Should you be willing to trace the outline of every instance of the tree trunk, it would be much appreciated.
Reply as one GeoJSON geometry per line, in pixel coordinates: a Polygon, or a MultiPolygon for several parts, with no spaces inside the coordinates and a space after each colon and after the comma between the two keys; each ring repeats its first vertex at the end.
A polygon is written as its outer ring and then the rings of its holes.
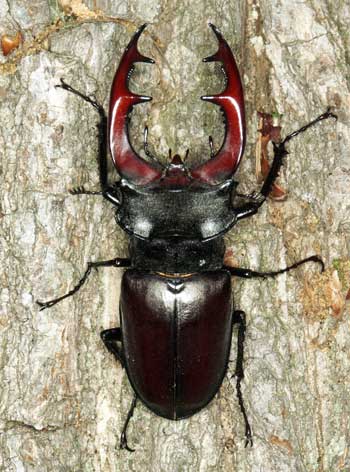
{"type": "MultiPolygon", "coordinates": [[[[245,0],[240,2],[131,0],[126,2],[57,0],[0,0],[0,33],[13,35],[20,30],[25,41],[0,63],[2,202],[2,234],[0,248],[4,269],[1,279],[1,402],[0,470],[9,471],[270,471],[350,471],[349,314],[345,296],[350,284],[350,175],[348,114],[350,99],[348,76],[350,3],[346,1],[245,0]],[[241,194],[260,189],[255,176],[255,143],[258,137],[257,111],[282,113],[282,136],[295,130],[333,105],[339,121],[326,120],[293,140],[279,182],[288,195],[283,202],[269,200],[257,215],[239,224],[228,234],[227,242],[234,264],[258,270],[276,270],[314,253],[322,255],[327,269],[322,275],[314,263],[270,280],[233,280],[236,307],[248,313],[243,394],[254,437],[254,447],[244,449],[244,425],[236,397],[233,361],[220,391],[208,407],[188,420],[173,422],[157,417],[139,403],[128,429],[128,441],[137,451],[132,454],[119,448],[120,433],[133,395],[125,372],[105,348],[99,336],[101,330],[119,326],[118,299],[121,270],[110,268],[95,271],[78,294],[42,312],[34,300],[48,300],[69,291],[82,275],[88,262],[127,256],[127,237],[115,223],[113,207],[98,196],[71,196],[67,189],[82,185],[90,189],[98,188],[96,123],[99,117],[93,108],[75,96],[55,87],[61,77],[84,93],[93,94],[107,107],[111,81],[122,53],[136,27],[150,22],[139,48],[156,60],[156,66],[138,65],[131,81],[133,90],[154,96],[151,103],[134,108],[130,132],[134,147],[142,152],[143,126],[148,123],[150,148],[157,156],[167,156],[169,148],[183,156],[189,147],[189,163],[209,158],[208,135],[213,136],[215,149],[219,149],[224,131],[219,109],[198,99],[200,95],[216,93],[224,87],[219,65],[203,64],[200,59],[216,51],[217,43],[207,24],[208,20],[218,26],[235,53],[245,86],[248,139],[245,156],[236,177],[241,194]]],[[[231,357],[235,360],[236,329],[231,357]]]]}

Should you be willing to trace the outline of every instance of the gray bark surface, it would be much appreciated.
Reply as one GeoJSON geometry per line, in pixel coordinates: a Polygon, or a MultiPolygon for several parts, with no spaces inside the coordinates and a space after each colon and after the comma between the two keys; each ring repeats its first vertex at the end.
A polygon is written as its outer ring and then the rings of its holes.
{"type": "MultiPolygon", "coordinates": [[[[350,405],[349,398],[350,358],[349,309],[345,298],[350,285],[350,222],[349,41],[350,1],[245,0],[240,2],[212,0],[175,1],[140,0],[110,1],[0,0],[0,34],[23,33],[24,45],[5,58],[0,56],[1,257],[0,360],[0,470],[8,472],[81,471],[156,471],[323,472],[350,471],[350,405]],[[287,134],[332,106],[340,119],[323,122],[291,142],[279,183],[289,192],[286,202],[268,201],[257,215],[239,224],[226,236],[234,264],[258,270],[275,270],[315,253],[323,256],[327,269],[322,275],[312,263],[273,280],[233,280],[236,307],[247,311],[247,329],[243,393],[254,436],[254,448],[244,448],[244,427],[235,393],[234,362],[230,363],[229,374],[211,405],[187,421],[172,422],[156,417],[140,403],[130,424],[128,439],[137,451],[133,454],[119,450],[119,437],[133,394],[124,371],[103,346],[99,331],[118,325],[118,298],[121,270],[107,268],[94,272],[80,293],[48,310],[39,312],[34,300],[47,300],[67,292],[81,277],[88,261],[127,256],[127,238],[115,224],[113,208],[97,196],[71,197],[67,189],[81,184],[92,189],[98,185],[97,165],[96,112],[76,97],[54,87],[61,77],[84,93],[94,94],[107,106],[111,81],[122,53],[136,27],[145,22],[150,23],[139,48],[157,61],[156,66],[138,65],[132,80],[133,90],[154,96],[151,103],[134,108],[130,131],[133,144],[141,153],[144,124],[148,123],[150,146],[158,156],[166,156],[169,148],[183,156],[189,147],[191,163],[209,158],[208,135],[212,135],[217,150],[224,136],[220,112],[212,105],[201,102],[198,96],[217,92],[224,87],[219,65],[203,64],[200,59],[216,51],[216,41],[206,22],[216,23],[235,52],[245,85],[248,140],[245,156],[236,177],[242,193],[260,189],[255,176],[254,148],[258,133],[257,110],[283,114],[282,134],[287,134]]],[[[235,359],[235,329],[231,359],[235,359]]]]}

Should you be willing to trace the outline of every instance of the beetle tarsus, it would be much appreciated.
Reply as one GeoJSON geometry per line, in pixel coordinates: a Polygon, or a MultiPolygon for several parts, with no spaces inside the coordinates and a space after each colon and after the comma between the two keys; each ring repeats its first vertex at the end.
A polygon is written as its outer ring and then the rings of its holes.
{"type": "Polygon", "coordinates": [[[310,122],[302,127],[286,136],[282,142],[281,141],[280,145],[284,145],[293,138],[300,134],[304,132],[309,128],[313,126],[317,123],[326,119],[333,118],[337,120],[338,119],[337,115],[331,112],[331,107],[328,107],[325,113],[324,113],[320,115],[310,122]]]}
{"type": "Polygon", "coordinates": [[[253,444],[252,435],[251,429],[246,412],[244,405],[243,400],[241,389],[241,379],[237,376],[236,383],[236,388],[238,401],[240,406],[241,412],[243,416],[245,424],[245,449],[249,444],[252,448],[253,444]]]}
{"type": "Polygon", "coordinates": [[[65,82],[63,78],[60,78],[60,80],[61,84],[59,84],[55,85],[55,88],[61,88],[78,96],[84,100],[89,103],[95,108],[96,108],[101,115],[105,115],[105,112],[101,104],[99,103],[94,95],[86,95],[71,86],[65,82]]]}
{"type": "Polygon", "coordinates": [[[86,190],[84,186],[79,186],[77,187],[76,187],[69,189],[69,193],[72,195],[103,195],[103,192],[101,191],[94,191],[86,190]]]}
{"type": "Polygon", "coordinates": [[[136,394],[134,397],[130,408],[125,422],[123,428],[121,435],[120,442],[120,449],[125,449],[130,452],[135,452],[135,449],[133,449],[128,446],[127,437],[127,430],[129,422],[132,417],[137,403],[137,399],[136,394]]]}
{"type": "Polygon", "coordinates": [[[84,284],[85,283],[93,268],[97,269],[99,267],[126,267],[130,266],[130,259],[124,258],[115,258],[110,260],[104,261],[88,262],[88,266],[83,276],[78,283],[74,288],[64,295],[55,299],[50,300],[46,302],[36,301],[40,308],[40,311],[53,306],[63,300],[77,293],[84,284]]]}

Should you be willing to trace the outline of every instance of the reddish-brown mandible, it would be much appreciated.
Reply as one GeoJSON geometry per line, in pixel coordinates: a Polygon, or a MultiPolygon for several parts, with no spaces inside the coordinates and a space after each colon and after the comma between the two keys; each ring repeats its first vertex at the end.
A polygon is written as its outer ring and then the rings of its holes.
{"type": "Polygon", "coordinates": [[[145,185],[163,179],[162,185],[172,185],[176,183],[182,186],[195,183],[218,184],[232,177],[237,168],[244,150],[246,132],[245,127],[244,101],[243,90],[239,73],[235,60],[229,46],[215,26],[210,24],[219,42],[218,51],[213,55],[204,59],[204,62],[220,61],[226,77],[226,86],[224,91],[217,95],[209,96],[203,96],[202,99],[218,105],[222,108],[226,118],[226,127],[225,140],[219,151],[209,160],[192,169],[185,168],[179,156],[175,155],[165,174],[161,166],[154,162],[147,162],[140,157],[131,146],[128,134],[128,116],[134,105],[152,100],[150,96],[142,96],[132,93],[128,87],[128,82],[136,62],[154,63],[153,60],[142,55],[137,48],[138,40],[146,25],[142,26],[133,37],[125,51],[115,75],[111,91],[109,114],[109,142],[113,161],[120,175],[136,185],[145,185]],[[176,178],[170,173],[176,168],[176,178]]]}

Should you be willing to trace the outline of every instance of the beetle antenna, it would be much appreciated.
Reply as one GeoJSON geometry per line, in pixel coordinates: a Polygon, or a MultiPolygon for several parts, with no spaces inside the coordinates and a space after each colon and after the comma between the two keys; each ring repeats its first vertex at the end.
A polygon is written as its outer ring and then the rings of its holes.
{"type": "Polygon", "coordinates": [[[127,428],[131,418],[132,418],[137,402],[137,399],[136,394],[134,397],[131,405],[125,422],[123,428],[121,435],[120,442],[120,449],[125,449],[129,451],[130,452],[135,452],[135,449],[133,449],[128,446],[127,437],[127,428]]]}
{"type": "Polygon", "coordinates": [[[164,167],[162,163],[150,152],[148,142],[148,128],[149,127],[145,126],[144,131],[144,151],[147,157],[151,158],[154,161],[158,164],[164,167]]]}
{"type": "Polygon", "coordinates": [[[209,136],[209,140],[210,152],[210,158],[213,158],[214,156],[213,141],[213,140],[212,136],[209,136]]]}
{"type": "Polygon", "coordinates": [[[184,162],[187,160],[189,153],[189,149],[187,149],[185,155],[183,159],[183,163],[184,162]]]}

